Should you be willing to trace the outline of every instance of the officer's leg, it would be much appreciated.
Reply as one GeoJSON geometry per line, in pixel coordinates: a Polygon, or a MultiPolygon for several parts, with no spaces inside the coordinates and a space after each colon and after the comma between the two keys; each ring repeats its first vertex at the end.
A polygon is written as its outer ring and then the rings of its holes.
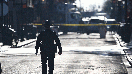
{"type": "Polygon", "coordinates": [[[49,70],[49,74],[53,74],[54,66],[54,54],[52,57],[51,55],[48,59],[48,64],[49,70]]]}
{"type": "Polygon", "coordinates": [[[42,70],[42,74],[47,74],[47,56],[42,54],[41,57],[42,70]]]}

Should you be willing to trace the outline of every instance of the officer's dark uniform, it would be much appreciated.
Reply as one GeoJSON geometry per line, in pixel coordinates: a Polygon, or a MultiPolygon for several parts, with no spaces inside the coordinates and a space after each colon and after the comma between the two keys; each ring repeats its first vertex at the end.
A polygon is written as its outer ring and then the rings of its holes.
{"type": "MultiPolygon", "coordinates": [[[[40,32],[40,33],[37,39],[36,44],[35,50],[36,48],[36,50],[39,49],[40,46],[41,55],[42,69],[42,74],[47,74],[47,66],[46,62],[47,64],[47,59],[48,59],[49,73],[49,74],[53,74],[54,66],[54,65],[55,52],[57,52],[57,45],[59,49],[59,53],[60,51],[62,54],[62,49],[60,41],[58,37],[55,32],[54,33],[51,29],[50,31],[50,28],[46,29],[44,31],[40,32]],[[55,45],[54,43],[54,39],[56,43],[55,45]]],[[[49,25],[49,23],[48,23],[44,25],[49,25]]]]}

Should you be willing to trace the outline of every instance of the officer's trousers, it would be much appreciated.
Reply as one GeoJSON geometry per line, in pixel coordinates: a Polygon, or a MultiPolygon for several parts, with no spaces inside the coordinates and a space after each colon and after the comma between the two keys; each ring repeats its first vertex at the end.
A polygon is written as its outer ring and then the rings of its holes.
{"type": "Polygon", "coordinates": [[[49,52],[45,51],[47,52],[41,51],[41,55],[42,69],[42,74],[47,74],[47,60],[48,60],[49,74],[53,74],[54,66],[54,59],[55,53],[51,53],[49,50],[49,52]]]}

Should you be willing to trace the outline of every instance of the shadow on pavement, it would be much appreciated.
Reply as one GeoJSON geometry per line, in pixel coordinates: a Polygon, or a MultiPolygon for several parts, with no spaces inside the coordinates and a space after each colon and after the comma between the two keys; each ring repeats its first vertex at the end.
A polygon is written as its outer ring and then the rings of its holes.
{"type": "Polygon", "coordinates": [[[129,67],[126,68],[132,68],[130,65],[129,67]]]}
{"type": "Polygon", "coordinates": [[[98,35],[89,35],[92,36],[100,36],[98,35]]]}
{"type": "Polygon", "coordinates": [[[110,56],[119,56],[124,55],[126,54],[122,54],[119,52],[115,52],[103,51],[72,51],[76,53],[73,54],[93,54],[97,55],[110,56]]]}
{"type": "Polygon", "coordinates": [[[87,38],[90,39],[105,39],[103,38],[87,38]]]}
{"type": "Polygon", "coordinates": [[[70,35],[74,35],[72,34],[61,34],[59,35],[58,36],[70,35]]]}
{"type": "Polygon", "coordinates": [[[77,38],[58,38],[61,39],[89,39],[87,38],[81,38],[75,37],[77,38]]]}

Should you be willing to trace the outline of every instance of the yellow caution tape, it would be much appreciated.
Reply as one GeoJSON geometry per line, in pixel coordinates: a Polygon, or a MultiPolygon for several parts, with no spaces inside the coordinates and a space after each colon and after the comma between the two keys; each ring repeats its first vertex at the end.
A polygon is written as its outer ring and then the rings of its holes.
{"type": "MultiPolygon", "coordinates": [[[[55,24],[59,26],[61,25],[64,26],[96,26],[109,25],[121,25],[119,24],[55,24]]],[[[43,25],[41,24],[32,24],[35,25],[43,25]]],[[[52,25],[53,25],[53,24],[52,23],[52,25]]]]}
{"type": "Polygon", "coordinates": [[[35,25],[43,25],[41,24],[32,24],[35,25]]]}
{"type": "Polygon", "coordinates": [[[56,24],[56,25],[69,26],[96,26],[109,25],[121,25],[119,24],[56,24]]]}
{"type": "MultiPolygon", "coordinates": [[[[32,24],[35,25],[43,25],[41,24],[32,24]]],[[[52,23],[52,25],[53,25],[53,24],[52,23]]]]}

